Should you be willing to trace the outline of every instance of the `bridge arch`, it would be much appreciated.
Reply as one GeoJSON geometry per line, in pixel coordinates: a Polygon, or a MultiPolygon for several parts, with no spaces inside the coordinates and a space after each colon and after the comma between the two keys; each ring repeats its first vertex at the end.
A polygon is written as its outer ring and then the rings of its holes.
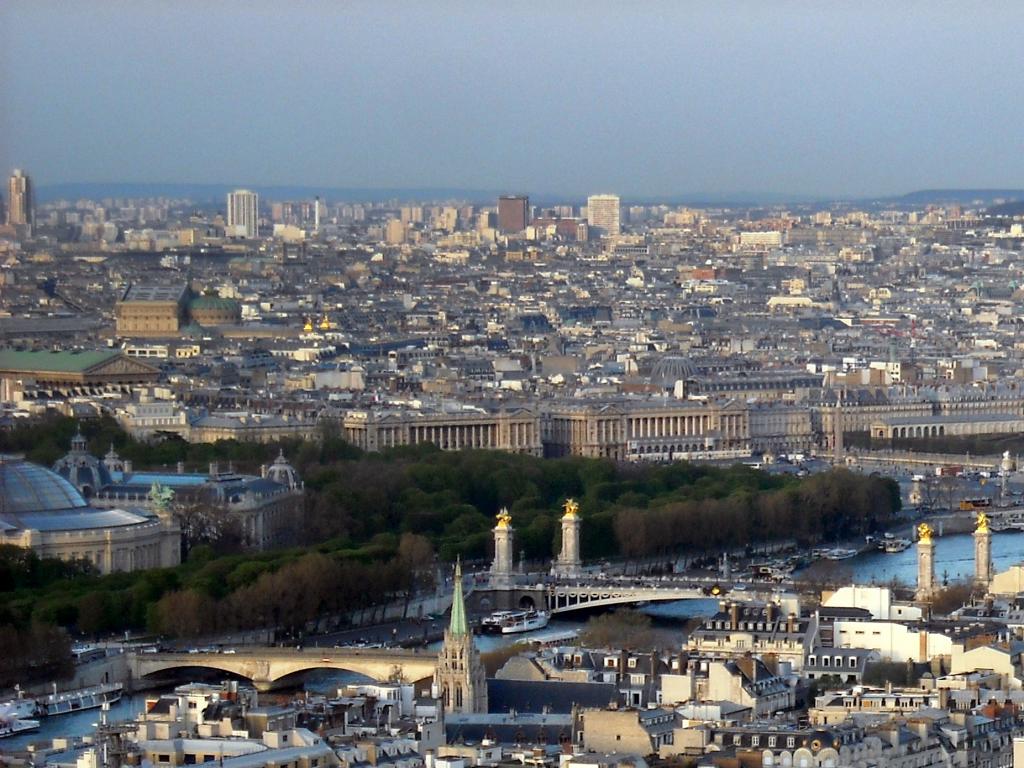
{"type": "Polygon", "coordinates": [[[251,680],[258,689],[268,689],[280,684],[282,679],[305,672],[321,669],[347,671],[376,680],[401,680],[413,682],[433,676],[437,656],[429,652],[378,650],[367,652],[345,649],[325,649],[291,650],[267,648],[235,653],[209,653],[135,654],[132,660],[132,672],[138,679],[163,672],[188,668],[209,669],[251,680]]]}

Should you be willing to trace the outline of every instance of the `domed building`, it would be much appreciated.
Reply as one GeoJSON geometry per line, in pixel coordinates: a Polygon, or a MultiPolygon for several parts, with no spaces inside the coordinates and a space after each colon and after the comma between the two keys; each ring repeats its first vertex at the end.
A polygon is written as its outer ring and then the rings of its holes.
{"type": "Polygon", "coordinates": [[[697,375],[698,369],[689,357],[675,355],[668,355],[657,360],[651,368],[650,379],[651,383],[665,389],[672,390],[679,381],[685,382],[697,375]]]}
{"type": "Polygon", "coordinates": [[[106,462],[102,462],[88,452],[86,439],[79,432],[72,438],[71,451],[55,463],[53,471],[65,478],[80,491],[84,497],[90,498],[96,491],[111,483],[111,476],[106,462]]]}
{"type": "MultiPolygon", "coordinates": [[[[82,559],[90,562],[101,574],[173,566],[180,563],[181,529],[171,515],[162,516],[139,509],[108,508],[100,509],[93,507],[70,481],[53,471],[13,456],[0,456],[0,542],[30,549],[40,556],[68,560],[82,559]]],[[[68,458],[75,454],[75,448],[66,459],[65,470],[91,484],[102,477],[102,468],[68,458]]],[[[84,441],[76,441],[76,448],[84,451],[84,441]]]]}
{"type": "Polygon", "coordinates": [[[176,505],[216,508],[238,523],[243,546],[254,551],[295,545],[302,523],[304,487],[300,476],[281,453],[271,465],[262,467],[261,476],[238,474],[230,465],[225,468],[211,462],[208,473],[187,473],[181,462],[174,471],[135,471],[130,461],[121,459],[112,447],[102,460],[89,454],[85,439],[76,434],[70,452],[55,463],[54,472],[73,485],[76,492],[89,499],[91,504],[102,509],[128,507],[142,514],[151,514],[159,511],[150,493],[155,485],[170,491],[176,505]]]}

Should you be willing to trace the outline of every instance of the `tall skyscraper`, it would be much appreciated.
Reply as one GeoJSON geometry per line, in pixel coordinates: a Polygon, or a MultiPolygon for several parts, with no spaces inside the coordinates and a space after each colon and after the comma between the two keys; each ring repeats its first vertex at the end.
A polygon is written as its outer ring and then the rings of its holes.
{"type": "Polygon", "coordinates": [[[258,236],[258,194],[248,190],[237,190],[227,194],[227,226],[228,234],[232,236],[239,236],[247,238],[254,238],[258,236]]]}
{"type": "Polygon", "coordinates": [[[587,215],[588,225],[602,235],[617,235],[621,232],[620,219],[620,200],[617,195],[605,194],[600,194],[588,196],[587,215]]]}
{"type": "Polygon", "coordinates": [[[503,196],[498,198],[498,228],[500,232],[508,233],[523,231],[527,226],[529,214],[529,196],[503,196]]]}
{"type": "Polygon", "coordinates": [[[20,170],[16,168],[9,180],[8,191],[8,204],[7,223],[13,225],[30,225],[34,223],[34,200],[31,179],[20,170]]]}

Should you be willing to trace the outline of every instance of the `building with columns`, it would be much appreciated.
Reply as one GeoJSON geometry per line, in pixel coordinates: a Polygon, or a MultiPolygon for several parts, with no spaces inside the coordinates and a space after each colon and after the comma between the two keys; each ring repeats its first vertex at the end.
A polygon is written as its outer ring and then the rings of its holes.
{"type": "Polygon", "coordinates": [[[538,415],[527,408],[511,408],[495,411],[460,411],[456,412],[405,410],[356,410],[345,413],[342,424],[344,440],[366,451],[377,451],[391,447],[431,443],[443,450],[490,449],[541,456],[542,452],[540,423],[538,415]]]}
{"type": "Polygon", "coordinates": [[[446,713],[488,713],[488,694],[485,669],[468,624],[463,593],[461,563],[457,563],[454,576],[454,591],[450,622],[444,634],[443,646],[439,654],[434,677],[434,696],[440,699],[446,713]]]}
{"type": "Polygon", "coordinates": [[[635,401],[620,399],[612,401],[555,404],[546,408],[542,420],[545,454],[554,457],[567,455],[610,458],[614,460],[666,460],[690,458],[725,458],[749,455],[751,445],[749,409],[739,401],[673,400],[664,399],[635,401]]]}

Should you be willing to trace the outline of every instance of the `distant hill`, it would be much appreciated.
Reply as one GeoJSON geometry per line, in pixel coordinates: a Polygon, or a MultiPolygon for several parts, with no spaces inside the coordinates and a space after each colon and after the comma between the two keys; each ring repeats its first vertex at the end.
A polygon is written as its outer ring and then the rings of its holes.
{"type": "Polygon", "coordinates": [[[1024,215],[1024,200],[1016,200],[992,206],[986,209],[986,213],[992,216],[1015,216],[1024,215]]]}
{"type": "Polygon", "coordinates": [[[933,204],[946,203],[972,205],[1009,201],[1024,200],[1024,189],[933,189],[916,191],[891,199],[897,202],[907,204],[933,204]]]}
{"type": "MultiPolygon", "coordinates": [[[[421,202],[464,201],[479,204],[494,204],[499,195],[523,193],[522,189],[494,190],[450,187],[399,188],[321,187],[306,185],[268,185],[102,182],[44,184],[36,189],[39,201],[116,198],[186,198],[201,204],[224,205],[226,193],[239,188],[249,188],[270,200],[309,200],[318,196],[330,202],[386,201],[421,202]]],[[[622,196],[623,204],[666,204],[734,208],[797,205],[827,207],[834,200],[766,192],[744,191],[727,194],[697,194],[622,196]]],[[[1024,201],[1024,189],[931,189],[914,191],[904,195],[888,197],[836,198],[854,205],[890,205],[914,207],[930,204],[999,205],[1024,201]]],[[[585,204],[586,194],[556,194],[525,190],[535,205],[563,203],[585,204]]]]}
{"type": "Polygon", "coordinates": [[[43,202],[64,199],[142,198],[153,197],[186,198],[202,203],[215,202],[224,205],[227,192],[242,188],[250,189],[272,200],[295,200],[312,199],[316,196],[332,201],[368,201],[372,200],[427,201],[464,200],[475,202],[495,201],[498,196],[508,192],[451,188],[423,188],[389,189],[349,188],[302,186],[271,186],[236,184],[134,183],[111,182],[107,183],[65,183],[41,186],[37,190],[37,198],[43,202]]]}

